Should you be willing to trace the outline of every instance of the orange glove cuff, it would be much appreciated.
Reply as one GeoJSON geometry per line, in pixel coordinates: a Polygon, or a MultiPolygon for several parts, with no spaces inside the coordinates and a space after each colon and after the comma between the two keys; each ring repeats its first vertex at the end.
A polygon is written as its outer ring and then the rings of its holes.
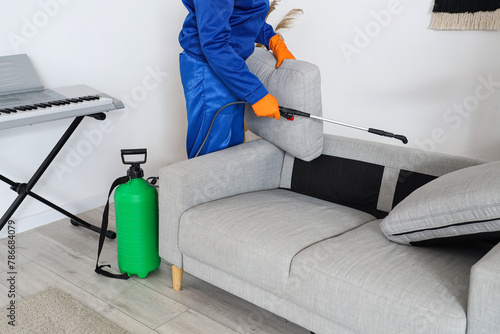
{"type": "Polygon", "coordinates": [[[284,60],[287,59],[296,59],[293,55],[288,49],[286,45],[279,35],[277,34],[271,38],[269,42],[269,48],[274,54],[277,60],[277,63],[276,68],[279,68],[284,60]]]}
{"type": "Polygon", "coordinates": [[[252,107],[256,115],[260,117],[272,117],[276,119],[280,118],[279,106],[278,101],[275,97],[269,93],[256,103],[252,105],[252,107]]]}

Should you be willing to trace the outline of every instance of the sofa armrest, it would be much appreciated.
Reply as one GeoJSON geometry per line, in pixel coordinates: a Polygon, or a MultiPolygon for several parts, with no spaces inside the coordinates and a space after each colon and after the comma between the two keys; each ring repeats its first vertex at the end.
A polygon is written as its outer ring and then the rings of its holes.
{"type": "Polygon", "coordinates": [[[247,192],[278,188],[279,184],[284,157],[284,152],[264,139],[254,141],[192,159],[179,162],[165,167],[160,170],[159,194],[159,248],[161,258],[182,269],[182,255],[178,246],[178,232],[181,215],[190,208],[203,203],[247,192]]]}
{"type": "Polygon", "coordinates": [[[470,279],[468,307],[467,312],[467,334],[500,333],[500,242],[472,267],[470,279]]]}

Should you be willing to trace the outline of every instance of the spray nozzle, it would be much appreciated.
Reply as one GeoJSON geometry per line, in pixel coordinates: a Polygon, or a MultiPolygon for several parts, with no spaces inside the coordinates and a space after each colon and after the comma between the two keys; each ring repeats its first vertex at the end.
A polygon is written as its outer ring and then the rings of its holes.
{"type": "Polygon", "coordinates": [[[144,172],[140,165],[145,163],[147,158],[147,149],[122,149],[121,152],[122,163],[132,165],[127,172],[127,176],[133,179],[137,178],[141,178],[144,176],[144,172]],[[132,156],[132,160],[126,160],[124,156],[132,156]]]}

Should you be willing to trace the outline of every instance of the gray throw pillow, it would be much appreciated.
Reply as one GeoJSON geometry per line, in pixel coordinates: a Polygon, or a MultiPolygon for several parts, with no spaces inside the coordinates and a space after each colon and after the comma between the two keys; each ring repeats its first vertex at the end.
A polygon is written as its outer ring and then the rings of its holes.
{"type": "Polygon", "coordinates": [[[486,241],[500,241],[500,161],[461,169],[442,176],[417,189],[396,206],[381,223],[381,229],[388,239],[401,244],[422,245],[433,245],[475,239],[486,241]]]}
{"type": "MultiPolygon", "coordinates": [[[[318,67],[308,62],[297,60],[285,60],[278,70],[276,67],[276,59],[272,53],[262,48],[257,48],[252,56],[247,59],[247,64],[251,72],[257,76],[272,95],[276,97],[281,106],[294,109],[322,117],[321,88],[320,73],[318,67]]],[[[245,113],[245,122],[250,131],[263,138],[295,157],[306,161],[310,161],[322,154],[323,146],[323,123],[313,119],[296,116],[294,121],[289,121],[282,117],[278,120],[265,117],[257,117],[250,105],[247,105],[245,113]]]]}

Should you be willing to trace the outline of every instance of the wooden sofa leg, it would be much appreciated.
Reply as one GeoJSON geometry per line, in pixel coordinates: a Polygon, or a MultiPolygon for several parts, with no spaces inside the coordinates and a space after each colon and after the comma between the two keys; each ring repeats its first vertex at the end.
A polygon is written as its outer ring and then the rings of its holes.
{"type": "Polygon", "coordinates": [[[173,288],[176,292],[177,291],[181,290],[182,283],[183,269],[176,267],[178,266],[172,265],[172,272],[173,288]]]}

